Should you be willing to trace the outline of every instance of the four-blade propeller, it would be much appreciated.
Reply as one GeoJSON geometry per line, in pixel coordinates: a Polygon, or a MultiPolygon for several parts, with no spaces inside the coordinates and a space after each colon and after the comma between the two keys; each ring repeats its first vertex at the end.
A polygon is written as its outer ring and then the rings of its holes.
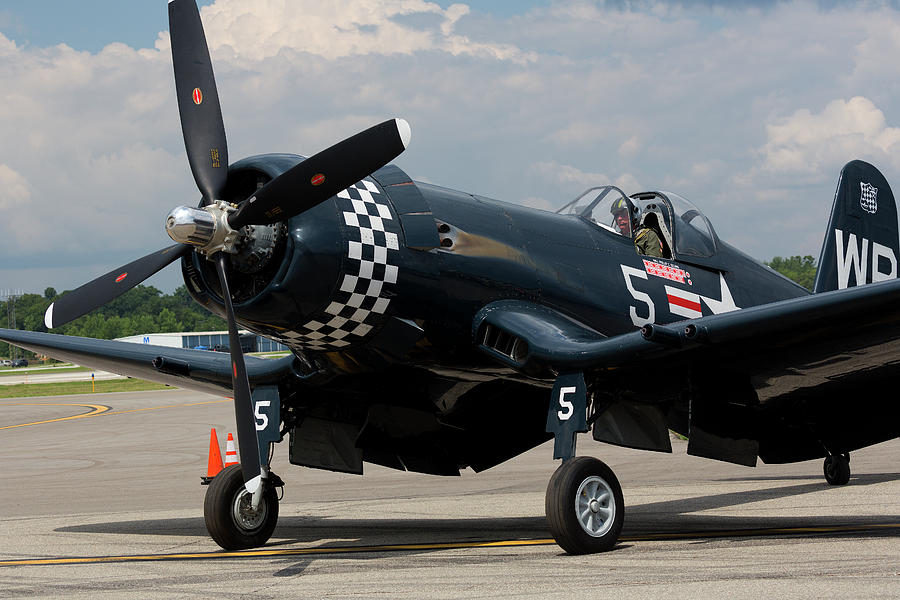
{"type": "Polygon", "coordinates": [[[387,164],[407,147],[410,137],[410,127],[403,119],[391,119],[348,138],[310,157],[271,181],[235,209],[221,200],[227,184],[228,158],[226,135],[214,76],[205,35],[195,0],[170,0],[168,9],[177,99],[186,150],[193,176],[202,196],[201,208],[178,207],[169,214],[166,225],[169,235],[178,243],[148,255],[98,278],[57,299],[47,310],[45,321],[48,328],[59,327],[107,303],[194,249],[214,262],[220,285],[229,331],[235,416],[243,477],[248,491],[252,493],[259,489],[265,474],[261,466],[250,387],[228,284],[231,265],[229,254],[238,231],[245,226],[273,224],[305,212],[387,164]]]}

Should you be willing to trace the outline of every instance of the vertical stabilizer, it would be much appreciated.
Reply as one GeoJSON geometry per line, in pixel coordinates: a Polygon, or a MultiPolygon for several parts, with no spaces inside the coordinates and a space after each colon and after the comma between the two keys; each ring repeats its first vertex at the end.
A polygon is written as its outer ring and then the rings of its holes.
{"type": "Polygon", "coordinates": [[[839,178],[832,211],[819,260],[819,265],[813,290],[815,293],[847,288],[897,277],[900,248],[896,207],[892,192],[884,176],[872,165],[862,161],[856,160],[845,165],[839,178]]]}

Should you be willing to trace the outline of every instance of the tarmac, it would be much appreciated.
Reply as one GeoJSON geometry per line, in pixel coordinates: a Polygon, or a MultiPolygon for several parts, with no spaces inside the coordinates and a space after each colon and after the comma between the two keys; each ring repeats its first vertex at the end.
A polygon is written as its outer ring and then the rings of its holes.
{"type": "Polygon", "coordinates": [[[363,478],[288,465],[286,443],[276,447],[273,469],[286,483],[278,528],[265,548],[237,553],[224,553],[206,534],[202,509],[210,427],[216,427],[221,444],[234,428],[231,401],[194,392],[165,391],[0,400],[0,456],[3,481],[0,492],[0,598],[89,597],[202,598],[573,598],[720,597],[741,598],[900,597],[900,439],[852,453],[850,485],[835,488],[824,483],[821,460],[788,465],[761,465],[754,469],[686,456],[684,442],[675,441],[673,455],[616,448],[579,437],[578,455],[597,455],[614,469],[625,491],[626,519],[621,541],[612,552],[586,556],[567,556],[553,542],[543,517],[544,489],[556,465],[549,443],[478,475],[466,469],[460,477],[448,478],[393,471],[368,464],[363,478]]]}
{"type": "Polygon", "coordinates": [[[26,383],[36,384],[41,383],[56,383],[74,381],[82,381],[118,379],[125,379],[125,377],[117,374],[98,370],[88,371],[77,371],[70,367],[51,367],[38,366],[15,369],[7,372],[0,378],[0,385],[10,385],[26,383]]]}

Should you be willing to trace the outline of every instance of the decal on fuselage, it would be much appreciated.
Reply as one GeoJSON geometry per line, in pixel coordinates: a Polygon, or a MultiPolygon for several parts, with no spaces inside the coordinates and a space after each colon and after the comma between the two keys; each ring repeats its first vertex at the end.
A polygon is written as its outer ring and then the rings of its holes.
{"type": "Polygon", "coordinates": [[[877,195],[878,189],[870,184],[860,181],[860,205],[863,210],[868,213],[873,214],[877,213],[877,195]]]}
{"type": "Polygon", "coordinates": [[[702,308],[700,295],[673,287],[674,286],[664,285],[669,307],[669,311],[674,314],[688,318],[697,318],[702,316],[702,308]]]}
{"type": "MultiPolygon", "coordinates": [[[[629,306],[629,315],[634,325],[638,327],[656,322],[656,305],[650,293],[659,294],[659,286],[648,275],[685,285],[694,286],[694,282],[687,271],[675,265],[659,261],[652,261],[643,259],[644,271],[622,264],[621,268],[626,288],[639,306],[633,304],[629,306]],[[650,285],[645,284],[637,280],[647,281],[650,285]]],[[[661,291],[665,293],[665,304],[670,314],[685,318],[698,318],[704,315],[704,305],[708,314],[719,314],[740,309],[735,302],[723,274],[719,273],[720,290],[718,299],[700,294],[696,291],[691,291],[663,283],[661,291]]]]}
{"type": "Polygon", "coordinates": [[[634,305],[629,306],[629,314],[634,325],[638,327],[655,322],[655,306],[653,300],[647,293],[638,290],[633,286],[632,278],[636,278],[648,280],[647,272],[624,265],[620,265],[623,275],[626,287],[634,299],[647,307],[647,316],[643,317],[638,314],[637,309],[634,305]]]}
{"type": "Polygon", "coordinates": [[[835,228],[834,232],[836,255],[836,262],[838,290],[865,284],[870,268],[872,282],[897,278],[897,258],[893,249],[863,237],[857,238],[856,234],[850,232],[845,243],[844,232],[840,229],[835,228]],[[890,270],[886,271],[879,270],[886,260],[890,270]],[[854,282],[851,287],[850,280],[851,272],[854,276],[854,282]]]}
{"type": "Polygon", "coordinates": [[[680,283],[691,285],[690,273],[679,267],[666,263],[643,259],[644,268],[648,275],[659,277],[680,283]]]}

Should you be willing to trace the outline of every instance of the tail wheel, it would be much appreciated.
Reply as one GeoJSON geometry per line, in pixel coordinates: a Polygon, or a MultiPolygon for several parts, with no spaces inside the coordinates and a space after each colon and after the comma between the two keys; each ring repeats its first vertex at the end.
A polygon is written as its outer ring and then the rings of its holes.
{"type": "Polygon", "coordinates": [[[825,459],[823,468],[826,481],[831,485],[846,485],[849,481],[851,472],[849,463],[850,461],[849,454],[836,454],[827,456],[825,459]]]}
{"type": "Polygon", "coordinates": [[[611,549],[617,542],[623,526],[625,507],[620,484],[611,469],[604,462],[588,457],[578,457],[563,462],[553,475],[548,485],[545,503],[546,515],[553,537],[564,550],[571,554],[583,554],[601,552],[611,549]]]}
{"type": "Polygon", "coordinates": [[[252,548],[262,546],[271,536],[277,523],[279,507],[277,495],[274,487],[266,484],[259,505],[255,511],[252,509],[251,494],[246,490],[240,465],[232,465],[221,471],[212,481],[207,490],[204,503],[204,514],[207,530],[214,541],[226,550],[234,550],[252,548]]]}

